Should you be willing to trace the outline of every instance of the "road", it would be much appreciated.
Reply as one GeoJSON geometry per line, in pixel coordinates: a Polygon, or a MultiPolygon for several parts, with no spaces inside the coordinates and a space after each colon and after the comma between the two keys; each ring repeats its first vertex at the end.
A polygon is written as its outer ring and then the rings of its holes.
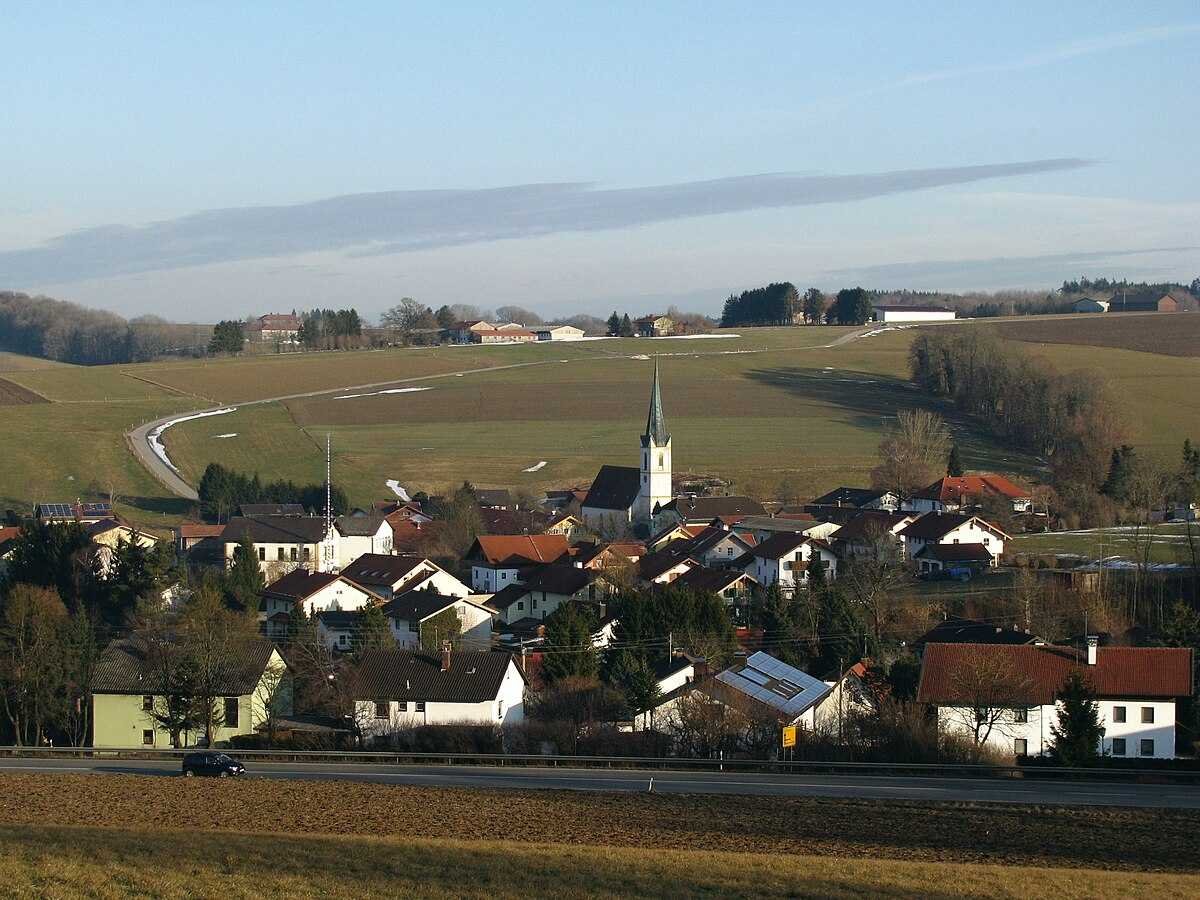
{"type": "MultiPolygon", "coordinates": [[[[1200,786],[1019,779],[989,779],[805,774],[793,775],[705,772],[476,766],[397,765],[367,765],[262,761],[249,760],[247,777],[308,780],[343,780],[389,784],[494,789],[543,789],[621,792],[647,792],[653,779],[653,792],[668,794],[701,794],[899,800],[927,802],[966,802],[1200,809],[1200,786]]],[[[105,760],[58,758],[2,758],[0,772],[114,773],[178,777],[181,763],[171,760],[105,760]]]]}

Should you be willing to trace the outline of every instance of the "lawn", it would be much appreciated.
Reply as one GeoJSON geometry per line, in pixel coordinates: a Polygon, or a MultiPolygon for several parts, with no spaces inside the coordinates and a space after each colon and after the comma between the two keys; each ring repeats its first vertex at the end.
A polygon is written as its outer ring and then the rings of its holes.
{"type": "MultiPolygon", "coordinates": [[[[1151,563],[1179,563],[1192,564],[1186,524],[1157,524],[1149,529],[1124,526],[1017,536],[1005,549],[1012,553],[1025,553],[1033,555],[1073,555],[1095,559],[1117,556],[1130,559],[1139,557],[1148,539],[1151,543],[1151,563]]],[[[1191,527],[1196,545],[1200,548],[1200,526],[1194,523],[1191,527]]]]}

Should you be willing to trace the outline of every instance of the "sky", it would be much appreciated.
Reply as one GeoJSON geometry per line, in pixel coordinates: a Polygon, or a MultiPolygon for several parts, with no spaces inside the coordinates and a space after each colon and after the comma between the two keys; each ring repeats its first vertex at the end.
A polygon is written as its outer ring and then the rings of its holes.
{"type": "Polygon", "coordinates": [[[119,312],[202,322],[285,309],[353,305],[370,318],[408,295],[428,304],[521,305],[546,315],[658,312],[670,305],[716,313],[727,295],[779,279],[832,291],[845,286],[950,290],[1047,289],[1082,274],[1186,282],[1200,275],[1200,4],[1191,2],[1096,3],[810,3],[494,4],[23,2],[8,0],[0,27],[0,172],[0,289],[39,293],[119,312]]]}

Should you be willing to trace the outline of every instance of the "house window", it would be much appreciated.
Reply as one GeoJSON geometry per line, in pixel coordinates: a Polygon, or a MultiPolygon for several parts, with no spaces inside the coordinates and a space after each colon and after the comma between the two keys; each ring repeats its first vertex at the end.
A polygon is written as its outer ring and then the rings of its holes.
{"type": "Polygon", "coordinates": [[[990,538],[985,536],[982,541],[985,546],[989,544],[990,542],[990,538]]]}
{"type": "Polygon", "coordinates": [[[425,713],[425,701],[415,701],[415,713],[425,713]]]}
{"type": "Polygon", "coordinates": [[[1028,723],[1028,709],[1024,708],[1019,708],[1014,710],[1013,715],[1013,721],[1016,723],[1028,723]]]}
{"type": "Polygon", "coordinates": [[[1142,739],[1140,742],[1140,756],[1154,756],[1155,751],[1153,739],[1142,739]]]}
{"type": "Polygon", "coordinates": [[[1116,738],[1112,739],[1111,752],[1113,756],[1125,756],[1127,752],[1126,745],[1126,739],[1122,738],[1116,738]]]}
{"type": "Polygon", "coordinates": [[[518,601],[517,608],[519,612],[523,612],[525,608],[524,601],[518,601]]]}
{"type": "Polygon", "coordinates": [[[258,548],[259,558],[260,561],[266,561],[266,546],[261,546],[258,548]]]}
{"type": "Polygon", "coordinates": [[[388,701],[380,701],[378,700],[374,702],[374,717],[377,719],[386,719],[390,718],[390,705],[388,701]]]}
{"type": "Polygon", "coordinates": [[[277,551],[277,557],[278,561],[285,561],[285,548],[282,546],[280,546],[277,551]]]}
{"type": "Polygon", "coordinates": [[[298,547],[293,546],[290,551],[290,560],[294,562],[298,560],[298,547]]]}
{"type": "Polygon", "coordinates": [[[500,700],[498,703],[498,719],[502,720],[504,715],[504,701],[500,700]]]}
{"type": "Polygon", "coordinates": [[[1145,724],[1152,724],[1155,720],[1154,712],[1155,712],[1153,707],[1141,707],[1141,722],[1145,724]]]}
{"type": "Polygon", "coordinates": [[[142,711],[152,711],[154,704],[153,696],[147,695],[142,695],[142,711]]]}
{"type": "Polygon", "coordinates": [[[1114,723],[1124,723],[1127,721],[1126,714],[1126,707],[1122,706],[1113,706],[1113,719],[1114,723]]]}
{"type": "Polygon", "coordinates": [[[398,701],[397,706],[398,712],[407,713],[408,709],[408,701],[398,701]]]}
{"type": "Polygon", "coordinates": [[[310,561],[310,548],[306,546],[303,548],[302,555],[303,561],[310,561]]]}
{"type": "Polygon", "coordinates": [[[146,746],[154,746],[154,731],[151,729],[144,729],[142,732],[142,744],[146,746]]]}
{"type": "Polygon", "coordinates": [[[1015,739],[1014,744],[1014,754],[1017,756],[1028,756],[1028,744],[1026,739],[1015,739]]]}
{"type": "Polygon", "coordinates": [[[223,722],[224,726],[230,728],[239,728],[239,705],[237,697],[224,697],[223,722]]]}
{"type": "Polygon", "coordinates": [[[664,454],[659,453],[658,458],[658,467],[661,468],[664,466],[664,454]]]}

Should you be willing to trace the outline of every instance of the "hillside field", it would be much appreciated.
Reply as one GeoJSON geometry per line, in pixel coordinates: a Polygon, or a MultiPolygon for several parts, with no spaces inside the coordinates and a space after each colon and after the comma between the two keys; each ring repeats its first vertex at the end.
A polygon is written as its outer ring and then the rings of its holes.
{"type": "MultiPolygon", "coordinates": [[[[862,328],[749,328],[718,339],[658,340],[630,339],[513,346],[425,348],[273,355],[82,368],[0,353],[2,379],[51,402],[0,406],[0,452],[9,463],[0,473],[0,508],[26,509],[38,501],[115,492],[121,512],[145,526],[168,526],[188,511],[133,460],[123,435],[132,426],[164,415],[281,396],[293,399],[243,407],[232,413],[177,425],[166,433],[166,447],[193,482],[211,460],[264,477],[314,481],[323,477],[324,434],[333,437],[335,478],[359,505],[387,495],[386,480],[395,478],[410,489],[440,489],[468,478],[479,485],[539,489],[589,481],[601,463],[634,465],[648,397],[653,354],[660,358],[667,423],[674,436],[675,471],[723,476],[739,491],[774,498],[785,480],[799,498],[869,479],[882,429],[899,408],[927,405],[947,414],[944,405],[920,397],[905,380],[912,329],[891,329],[853,339],[862,328]]],[[[1166,339],[1200,314],[982,321],[941,327],[993,327],[1062,368],[1098,371],[1113,380],[1130,441],[1173,459],[1185,436],[1200,440],[1200,358],[1166,339]],[[1143,348],[1162,344],[1172,352],[1150,353],[1143,348]]],[[[1036,479],[1036,463],[993,442],[948,414],[969,468],[1001,470],[1036,479]]]]}

